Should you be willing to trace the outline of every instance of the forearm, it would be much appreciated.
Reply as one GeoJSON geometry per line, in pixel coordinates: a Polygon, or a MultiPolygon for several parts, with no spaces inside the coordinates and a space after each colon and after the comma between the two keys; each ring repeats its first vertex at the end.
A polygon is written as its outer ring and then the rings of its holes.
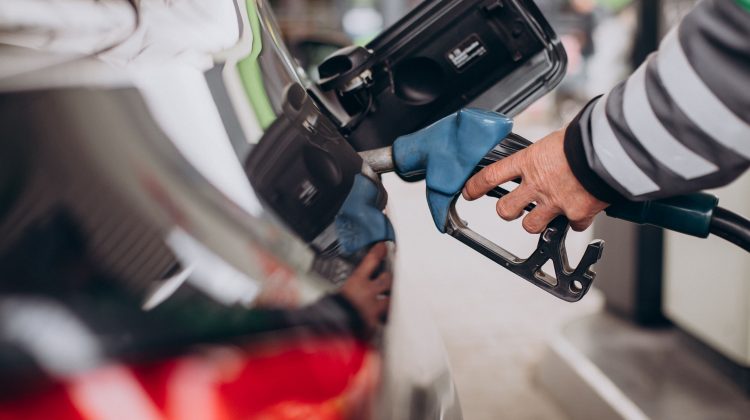
{"type": "Polygon", "coordinates": [[[629,78],[603,97],[592,101],[567,128],[565,142],[566,157],[575,175],[587,190],[603,201],[612,202],[624,199],[640,200],[670,196],[726,184],[741,174],[750,164],[750,90],[750,12],[733,1],[706,1],[699,4],[662,42],[659,52],[654,54],[629,78]]]}

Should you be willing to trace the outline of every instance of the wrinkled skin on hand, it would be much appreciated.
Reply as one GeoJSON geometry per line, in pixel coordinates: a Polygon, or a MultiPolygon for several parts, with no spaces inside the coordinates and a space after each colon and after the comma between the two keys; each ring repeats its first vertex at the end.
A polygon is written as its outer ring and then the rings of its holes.
{"type": "Polygon", "coordinates": [[[486,167],[470,179],[465,186],[462,194],[465,199],[470,200],[478,199],[495,187],[518,178],[523,182],[510,193],[498,200],[496,207],[497,213],[502,219],[510,221],[521,217],[528,203],[536,202],[536,208],[524,217],[522,225],[528,233],[540,233],[558,215],[563,214],[569,219],[574,230],[581,231],[589,227],[593,221],[595,215],[605,209],[609,204],[599,200],[586,191],[573,174],[563,152],[564,128],[550,134],[528,147],[504,159],[486,167]]]}
{"type": "Polygon", "coordinates": [[[370,331],[376,330],[387,313],[390,302],[390,296],[384,294],[390,291],[392,283],[392,273],[385,271],[373,279],[373,276],[387,255],[387,246],[382,242],[373,246],[341,288],[340,293],[350,301],[357,310],[370,331]]]}

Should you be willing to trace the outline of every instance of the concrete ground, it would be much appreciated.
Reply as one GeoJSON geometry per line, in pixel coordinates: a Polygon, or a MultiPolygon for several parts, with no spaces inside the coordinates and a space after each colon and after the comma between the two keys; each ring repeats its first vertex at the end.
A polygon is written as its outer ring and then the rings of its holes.
{"type": "MultiPolygon", "coordinates": [[[[534,381],[534,372],[547,342],[565,323],[596,311],[601,307],[602,299],[593,289],[582,301],[571,304],[559,300],[501,268],[449,236],[438,234],[426,208],[424,183],[406,184],[394,175],[383,178],[389,193],[389,210],[398,238],[398,270],[400,298],[406,301],[422,300],[427,305],[444,341],[466,420],[523,419],[557,420],[567,418],[556,403],[534,381]]],[[[535,248],[537,238],[524,232],[517,222],[507,223],[496,217],[493,198],[460,206],[462,217],[470,222],[471,227],[524,258],[535,248]]],[[[572,234],[568,241],[572,259],[576,263],[589,239],[588,234],[572,234]]]]}

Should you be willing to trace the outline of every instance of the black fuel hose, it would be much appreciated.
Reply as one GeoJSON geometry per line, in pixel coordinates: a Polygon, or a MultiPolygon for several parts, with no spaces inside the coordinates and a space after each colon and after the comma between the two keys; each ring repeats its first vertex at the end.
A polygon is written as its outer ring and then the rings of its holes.
{"type": "Polygon", "coordinates": [[[750,220],[743,217],[722,207],[717,207],[713,213],[710,224],[710,233],[720,237],[750,252],[750,220]]]}

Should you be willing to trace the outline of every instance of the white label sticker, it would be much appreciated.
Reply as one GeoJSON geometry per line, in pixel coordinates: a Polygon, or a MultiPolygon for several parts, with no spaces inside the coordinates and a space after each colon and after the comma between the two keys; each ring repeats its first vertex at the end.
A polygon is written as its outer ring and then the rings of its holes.
{"type": "Polygon", "coordinates": [[[487,54],[487,50],[486,49],[477,35],[472,35],[457,46],[449,51],[447,55],[448,59],[453,65],[459,71],[478,60],[481,57],[487,54]]]}

